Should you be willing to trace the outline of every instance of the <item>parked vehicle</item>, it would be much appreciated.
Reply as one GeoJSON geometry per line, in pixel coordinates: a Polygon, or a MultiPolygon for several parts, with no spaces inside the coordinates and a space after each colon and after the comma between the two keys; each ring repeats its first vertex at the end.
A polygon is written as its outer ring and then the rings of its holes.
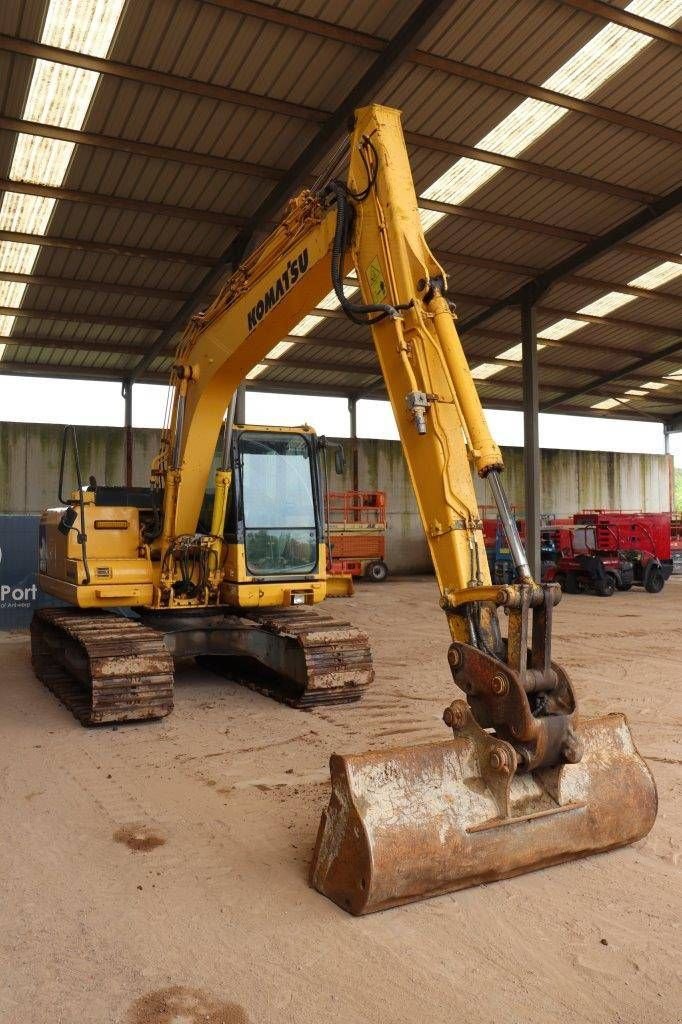
{"type": "Polygon", "coordinates": [[[614,546],[598,549],[595,529],[590,526],[564,526],[543,533],[552,534],[551,542],[558,555],[553,562],[547,561],[544,566],[543,582],[557,582],[566,593],[591,593],[601,596],[610,596],[617,590],[629,590],[634,580],[633,563],[614,546]]]}
{"type": "Polygon", "coordinates": [[[374,582],[382,582],[387,578],[389,570],[385,560],[386,506],[386,494],[382,491],[352,491],[328,492],[327,500],[328,543],[331,573],[364,577],[374,582]]]}
{"type": "Polygon", "coordinates": [[[592,527],[595,532],[596,549],[614,548],[633,565],[633,580],[631,585],[642,586],[648,593],[659,593],[673,571],[671,544],[671,518],[669,513],[653,513],[606,510],[587,510],[573,516],[576,524],[592,527]]]}

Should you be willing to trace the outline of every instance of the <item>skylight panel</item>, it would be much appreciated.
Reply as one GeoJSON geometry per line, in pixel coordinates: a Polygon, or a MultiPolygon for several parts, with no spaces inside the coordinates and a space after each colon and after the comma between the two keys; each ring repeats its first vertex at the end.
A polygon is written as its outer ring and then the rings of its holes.
{"type": "MultiPolygon", "coordinates": [[[[293,335],[300,336],[305,336],[319,324],[324,322],[324,317],[314,314],[308,314],[289,332],[293,335]]],[[[340,308],[340,304],[338,299],[334,290],[332,290],[319,302],[317,308],[328,310],[334,310],[340,308]]],[[[343,284],[344,297],[349,298],[359,294],[359,289],[354,286],[343,284]]],[[[348,276],[350,277],[355,276],[355,272],[353,270],[348,276]]]]}
{"type": "Polygon", "coordinates": [[[682,265],[674,262],[665,261],[650,270],[628,282],[631,286],[650,289],[655,289],[664,284],[669,282],[682,275],[682,265]]]}
{"type": "Polygon", "coordinates": [[[7,281],[0,281],[0,306],[5,306],[14,307],[20,305],[26,288],[26,284],[7,281]]]}
{"type": "Polygon", "coordinates": [[[682,367],[676,370],[665,374],[665,379],[673,381],[682,381],[682,367]]]}
{"type": "MultiPolygon", "coordinates": [[[[35,63],[22,116],[24,120],[74,129],[82,129],[99,77],[98,73],[39,59],[35,63]]],[[[40,43],[102,57],[107,55],[126,0],[50,0],[40,43]]],[[[54,186],[62,185],[75,148],[72,143],[19,132],[9,172],[10,179],[54,186]]],[[[38,235],[45,234],[56,200],[5,191],[0,206],[0,229],[38,235]]],[[[6,272],[31,274],[40,251],[39,245],[0,241],[0,269],[6,272]]],[[[0,304],[20,308],[27,285],[0,281],[0,304]]],[[[0,319],[0,335],[10,335],[16,318],[3,315],[0,319]]],[[[0,343],[0,360],[6,348],[0,343]]]]}
{"type": "Polygon", "coordinates": [[[652,391],[662,390],[668,386],[666,383],[658,381],[651,381],[641,384],[642,388],[652,391]]]}
{"type": "MultiPolygon", "coordinates": [[[[523,357],[522,352],[523,347],[521,342],[502,352],[497,355],[496,358],[511,361],[516,361],[521,362],[523,357]]],[[[536,343],[537,352],[539,351],[547,347],[547,346],[541,343],[536,343]]]]}
{"type": "Polygon", "coordinates": [[[8,242],[5,246],[0,247],[0,271],[15,273],[29,273],[35,262],[39,246],[26,243],[8,242]]]}
{"type": "Polygon", "coordinates": [[[292,348],[294,347],[294,342],[280,341],[273,349],[268,352],[266,358],[273,359],[278,359],[292,348]]]}
{"type": "Polygon", "coordinates": [[[51,0],[40,42],[50,45],[102,57],[106,57],[126,0],[55,0],[51,0]]]}
{"type": "Polygon", "coordinates": [[[10,171],[11,180],[36,183],[58,187],[63,183],[75,146],[68,142],[28,135],[23,133],[18,135],[10,171]]]}
{"type": "MultiPolygon", "coordinates": [[[[650,37],[617,24],[608,24],[544,82],[543,87],[584,99],[589,96],[652,42],[650,37]]],[[[524,151],[570,112],[565,108],[528,97],[477,143],[475,148],[514,157],[524,151]]],[[[501,166],[463,158],[456,162],[422,193],[424,198],[454,204],[460,204],[501,171],[501,166]]],[[[624,10],[671,26],[680,16],[679,0],[634,0],[624,10]]],[[[436,211],[424,211],[422,222],[426,231],[446,215],[436,211]]]]}
{"type": "Polygon", "coordinates": [[[476,379],[486,379],[490,377],[504,369],[503,365],[492,363],[486,363],[484,362],[471,370],[471,376],[476,379]]]}
{"type": "Polygon", "coordinates": [[[322,316],[312,314],[308,314],[296,325],[291,329],[290,334],[297,336],[305,336],[317,326],[323,323],[325,318],[322,316]]]}
{"type": "Polygon", "coordinates": [[[593,404],[592,403],[591,408],[595,409],[608,410],[616,408],[622,404],[625,404],[630,400],[626,398],[609,398],[593,404]]]}
{"type": "MultiPolygon", "coordinates": [[[[331,290],[318,304],[318,308],[331,310],[340,308],[339,301],[334,290],[331,290]]],[[[343,286],[343,293],[346,298],[350,298],[355,295],[358,291],[357,287],[345,284],[343,286]]]]}
{"type": "Polygon", "coordinates": [[[581,314],[597,316],[603,316],[628,303],[634,301],[635,297],[631,295],[614,291],[608,293],[578,310],[581,314]]]}
{"type": "Polygon", "coordinates": [[[568,335],[587,326],[587,322],[565,318],[555,323],[544,328],[537,332],[537,337],[553,340],[559,340],[568,335]]]}
{"type": "MultiPolygon", "coordinates": [[[[4,230],[37,234],[44,234],[55,204],[55,200],[43,197],[25,195],[20,193],[6,192],[0,205],[0,228],[4,230]]],[[[10,243],[3,242],[1,248],[10,243]]]]}
{"type": "Polygon", "coordinates": [[[252,380],[256,378],[265,371],[268,367],[264,364],[256,364],[246,375],[246,379],[252,380]]]}
{"type": "Polygon", "coordinates": [[[84,120],[99,77],[96,72],[38,59],[35,64],[34,70],[23,116],[26,120],[70,128],[80,128],[84,120]]]}
{"type": "Polygon", "coordinates": [[[647,391],[635,388],[633,389],[627,389],[625,393],[627,395],[638,397],[645,397],[649,394],[647,391]]]}

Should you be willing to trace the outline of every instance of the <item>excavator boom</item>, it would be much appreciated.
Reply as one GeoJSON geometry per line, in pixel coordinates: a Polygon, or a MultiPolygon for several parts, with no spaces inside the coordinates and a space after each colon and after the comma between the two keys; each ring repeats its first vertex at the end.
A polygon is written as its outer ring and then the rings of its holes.
{"type": "Polygon", "coordinates": [[[349,246],[365,306],[340,301],[351,317],[369,323],[400,434],[452,638],[448,659],[455,682],[467,699],[453,701],[442,716],[454,735],[443,742],[330,758],[332,790],[328,808],[323,813],[311,870],[312,884],[345,909],[360,914],[528,871],[632,842],[649,832],[656,814],[656,791],[650,772],[635,748],[625,719],[619,714],[580,723],[571,681],[551,655],[552,613],[561,593],[555,585],[541,586],[532,579],[523,547],[501,484],[502,457],[491,437],[456,329],[454,309],[446,298],[446,276],[426,245],[398,111],[372,105],[357,112],[351,143],[348,185],[337,184],[337,246],[349,246]],[[518,584],[491,585],[471,471],[489,481],[515,562],[518,584]],[[498,616],[500,607],[507,614],[507,634],[503,637],[498,616]]]}

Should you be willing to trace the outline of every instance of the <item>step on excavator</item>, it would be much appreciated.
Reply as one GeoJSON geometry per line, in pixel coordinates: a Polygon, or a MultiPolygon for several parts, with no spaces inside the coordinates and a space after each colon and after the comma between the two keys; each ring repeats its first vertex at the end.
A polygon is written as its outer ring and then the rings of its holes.
{"type": "MultiPolygon", "coordinates": [[[[230,652],[230,617],[250,615],[253,638],[238,638],[239,654],[267,646],[282,627],[266,623],[272,608],[277,623],[300,600],[312,605],[326,593],[322,531],[297,513],[283,519],[275,500],[258,519],[248,501],[250,428],[245,428],[231,474],[227,455],[216,472],[212,522],[207,534],[197,529],[213,453],[230,398],[248,373],[317,306],[337,305],[351,321],[369,326],[396,420],[452,638],[447,657],[460,696],[442,714],[449,737],[433,743],[331,757],[331,795],[320,824],[309,877],[313,886],[351,914],[362,914],[548,866],[634,842],[648,833],[657,815],[656,788],[622,714],[581,720],[569,676],[551,657],[552,617],[561,589],[534,581],[501,481],[502,457],[489,431],[455,325],[456,313],[446,294],[446,276],[425,241],[398,111],[373,104],[357,111],[350,133],[348,177],[332,178],[293,199],[279,227],[234,272],[208,310],[190,321],[173,370],[173,408],[148,494],[138,502],[79,489],[62,508],[45,514],[41,529],[41,587],[83,609],[39,612],[33,648],[37,671],[52,688],[77,689],[86,705],[97,675],[106,708],[108,685],[113,695],[138,685],[141,702],[170,671],[162,649],[223,655],[230,652]],[[491,585],[472,473],[489,481],[512,554],[519,582],[491,585]],[[125,605],[135,609],[137,640],[128,642],[126,621],[94,610],[125,605]]],[[[254,469],[254,487],[261,473],[288,474],[305,435],[283,431],[287,465],[254,469]]],[[[352,695],[369,680],[367,665],[349,681],[342,663],[342,692],[352,695]]],[[[261,654],[277,689],[282,677],[279,653],[261,654]]],[[[288,495],[290,484],[279,483],[272,493],[288,495]]]]}

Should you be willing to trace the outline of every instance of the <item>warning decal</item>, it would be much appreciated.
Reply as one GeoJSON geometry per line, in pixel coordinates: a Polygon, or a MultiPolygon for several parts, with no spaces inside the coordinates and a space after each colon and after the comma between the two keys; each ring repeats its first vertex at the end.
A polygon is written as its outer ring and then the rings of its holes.
{"type": "Polygon", "coordinates": [[[367,271],[370,289],[373,299],[376,304],[380,304],[384,302],[386,297],[387,291],[383,273],[377,257],[375,257],[368,266],[367,271]]]}

